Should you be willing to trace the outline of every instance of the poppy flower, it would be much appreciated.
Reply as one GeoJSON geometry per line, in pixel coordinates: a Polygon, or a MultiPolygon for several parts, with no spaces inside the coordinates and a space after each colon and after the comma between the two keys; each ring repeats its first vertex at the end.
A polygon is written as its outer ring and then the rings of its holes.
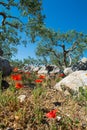
{"type": "Polygon", "coordinates": [[[15,75],[11,75],[11,78],[14,80],[22,80],[22,75],[21,74],[17,74],[15,75]]]}
{"type": "Polygon", "coordinates": [[[45,76],[44,75],[40,75],[39,78],[41,79],[45,79],[45,76]]]}
{"type": "Polygon", "coordinates": [[[19,83],[16,83],[15,86],[15,88],[19,89],[24,87],[23,84],[19,83]]]}
{"type": "Polygon", "coordinates": [[[40,79],[36,79],[35,81],[36,83],[40,83],[44,80],[40,79]]]}
{"type": "Polygon", "coordinates": [[[59,74],[59,77],[64,77],[65,75],[66,74],[63,73],[59,74]]]}
{"type": "Polygon", "coordinates": [[[16,66],[13,70],[13,72],[17,72],[18,70],[18,68],[16,66]]]}
{"type": "Polygon", "coordinates": [[[56,116],[56,114],[57,110],[53,110],[49,112],[46,114],[46,117],[51,118],[55,118],[56,116]]]}

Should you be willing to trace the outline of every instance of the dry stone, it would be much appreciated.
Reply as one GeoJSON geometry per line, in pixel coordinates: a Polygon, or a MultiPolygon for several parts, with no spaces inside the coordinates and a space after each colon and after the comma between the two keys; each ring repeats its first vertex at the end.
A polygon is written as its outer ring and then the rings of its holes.
{"type": "Polygon", "coordinates": [[[79,87],[87,88],[87,71],[82,70],[80,71],[76,71],[70,74],[63,79],[54,86],[55,89],[62,91],[65,89],[66,90],[71,90],[75,92],[78,92],[79,91],[79,87]]]}

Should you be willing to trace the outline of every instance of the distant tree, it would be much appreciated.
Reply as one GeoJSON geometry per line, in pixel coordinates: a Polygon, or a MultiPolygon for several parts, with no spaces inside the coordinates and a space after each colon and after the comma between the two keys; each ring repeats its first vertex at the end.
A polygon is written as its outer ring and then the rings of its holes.
{"type": "Polygon", "coordinates": [[[23,61],[18,59],[12,60],[11,58],[10,63],[13,67],[15,67],[22,68],[24,65],[23,61]]]}
{"type": "Polygon", "coordinates": [[[33,58],[29,56],[27,56],[29,57],[25,59],[24,57],[23,62],[23,64],[26,65],[32,65],[37,66],[42,65],[46,65],[48,62],[44,56],[44,58],[40,58],[36,57],[37,58],[33,58]]]}
{"type": "Polygon", "coordinates": [[[38,64],[38,60],[29,56],[29,57],[25,59],[24,57],[23,62],[23,63],[27,65],[37,65],[38,64]]]}
{"type": "Polygon", "coordinates": [[[74,62],[75,62],[80,59],[82,55],[83,57],[84,51],[87,51],[87,35],[82,33],[83,32],[78,32],[74,30],[69,31],[65,33],[56,32],[50,29],[48,29],[44,28],[45,32],[45,33],[40,34],[42,35],[42,37],[39,43],[38,44],[37,48],[36,53],[37,56],[42,57],[44,56],[47,60],[50,59],[51,63],[56,64],[60,67],[67,67],[73,63],[74,62]]]}
{"type": "Polygon", "coordinates": [[[41,13],[42,8],[41,5],[42,5],[41,0],[1,0],[0,3],[0,46],[4,51],[5,56],[7,57],[7,53],[9,53],[8,57],[11,58],[11,55],[15,53],[13,52],[17,52],[17,50],[16,46],[20,44],[22,44],[26,45],[28,40],[28,42],[34,42],[35,40],[36,35],[38,31],[38,29],[40,28],[39,24],[43,24],[43,21],[44,17],[41,13]],[[37,25],[39,27],[37,30],[34,30],[33,26],[34,26],[37,25]]]}

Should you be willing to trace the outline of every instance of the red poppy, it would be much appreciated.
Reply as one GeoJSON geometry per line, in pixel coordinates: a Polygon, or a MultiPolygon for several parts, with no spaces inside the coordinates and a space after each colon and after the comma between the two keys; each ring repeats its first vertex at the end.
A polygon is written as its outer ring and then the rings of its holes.
{"type": "Polygon", "coordinates": [[[44,75],[40,75],[39,78],[41,79],[45,79],[45,76],[44,75]]]}
{"type": "Polygon", "coordinates": [[[15,86],[15,88],[19,89],[24,87],[23,84],[19,83],[16,83],[15,86]]]}
{"type": "Polygon", "coordinates": [[[35,80],[36,83],[40,83],[44,80],[40,79],[35,80]]]}
{"type": "Polygon", "coordinates": [[[56,116],[56,114],[57,110],[53,110],[49,112],[46,114],[46,117],[51,118],[55,118],[56,116]]]}
{"type": "Polygon", "coordinates": [[[21,74],[17,74],[15,75],[11,75],[11,78],[14,80],[22,80],[22,75],[21,74]]]}
{"type": "Polygon", "coordinates": [[[18,68],[16,66],[13,70],[13,72],[17,72],[18,70],[18,68]]]}
{"type": "Polygon", "coordinates": [[[66,74],[63,73],[59,74],[59,77],[64,77],[65,75],[66,74]]]}

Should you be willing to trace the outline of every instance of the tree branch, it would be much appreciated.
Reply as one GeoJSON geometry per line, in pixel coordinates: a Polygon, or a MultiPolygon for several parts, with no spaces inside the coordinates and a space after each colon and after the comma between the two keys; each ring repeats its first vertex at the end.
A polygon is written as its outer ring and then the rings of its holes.
{"type": "Polygon", "coordinates": [[[23,22],[18,18],[14,16],[8,15],[7,16],[5,12],[0,12],[0,16],[1,14],[3,16],[2,25],[3,27],[5,24],[9,24],[9,25],[14,27],[17,28],[18,28],[18,25],[14,25],[6,21],[6,18],[11,18],[16,19],[21,23],[23,24],[23,22]]]}
{"type": "Polygon", "coordinates": [[[3,17],[2,24],[4,27],[6,18],[7,17],[5,13],[4,12],[0,12],[0,15],[4,16],[3,17]]]}
{"type": "Polygon", "coordinates": [[[72,47],[67,50],[69,52],[74,51],[72,50],[76,49],[77,45],[77,42],[75,42],[72,47]]]}
{"type": "Polygon", "coordinates": [[[5,24],[8,24],[10,26],[18,29],[18,24],[13,24],[9,22],[5,22],[5,24]]]}
{"type": "Polygon", "coordinates": [[[7,4],[3,2],[0,2],[0,5],[2,5],[6,7],[8,9],[10,9],[10,6],[7,4]]]}
{"type": "Polygon", "coordinates": [[[67,68],[67,56],[69,56],[70,63],[68,64],[71,65],[71,59],[70,55],[67,55],[74,50],[74,48],[75,50],[77,46],[77,42],[75,42],[72,47],[66,50],[65,47],[65,45],[63,44],[61,45],[60,43],[59,46],[62,47],[63,51],[64,63],[67,68]]]}
{"type": "Polygon", "coordinates": [[[21,22],[19,23],[22,23],[23,25],[23,23],[19,18],[14,16],[8,15],[7,18],[11,18],[16,19],[19,21],[21,22]]]}
{"type": "Polygon", "coordinates": [[[61,68],[62,66],[62,65],[60,61],[58,60],[59,58],[58,54],[51,48],[47,49],[46,47],[46,51],[51,52],[57,57],[58,63],[61,68]]]}

